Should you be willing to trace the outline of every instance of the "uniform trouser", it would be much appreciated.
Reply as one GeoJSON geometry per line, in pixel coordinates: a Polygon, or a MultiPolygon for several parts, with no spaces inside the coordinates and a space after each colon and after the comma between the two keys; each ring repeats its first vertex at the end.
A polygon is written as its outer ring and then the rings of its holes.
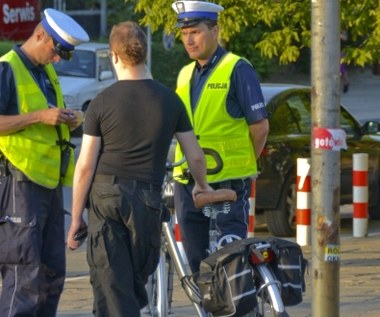
{"type": "Polygon", "coordinates": [[[90,269],[90,278],[94,295],[94,315],[101,317],[131,317],[140,316],[140,310],[147,305],[148,301],[145,285],[149,275],[153,273],[158,263],[161,239],[161,214],[163,205],[160,188],[153,189],[147,184],[126,181],[121,184],[115,184],[94,182],[90,194],[90,200],[87,249],[87,258],[90,269]]]}
{"type": "Polygon", "coordinates": [[[60,296],[63,289],[65,272],[64,209],[63,211],[62,189],[60,185],[57,189],[47,189],[29,181],[16,181],[11,174],[0,179],[0,268],[3,285],[0,300],[0,317],[24,317],[35,316],[46,317],[55,316],[60,296]]]}
{"type": "MultiPolygon", "coordinates": [[[[174,203],[178,222],[180,229],[182,241],[190,267],[193,273],[198,272],[201,260],[208,256],[209,242],[210,218],[205,216],[201,209],[195,208],[192,197],[193,184],[184,185],[176,182],[174,192],[174,203]]],[[[233,180],[210,184],[214,189],[227,188],[235,190],[237,194],[237,201],[231,204],[231,209],[228,214],[218,213],[216,223],[220,231],[220,239],[224,236],[233,234],[243,238],[247,237],[249,206],[249,197],[252,180],[249,178],[242,180],[233,180]]]]}

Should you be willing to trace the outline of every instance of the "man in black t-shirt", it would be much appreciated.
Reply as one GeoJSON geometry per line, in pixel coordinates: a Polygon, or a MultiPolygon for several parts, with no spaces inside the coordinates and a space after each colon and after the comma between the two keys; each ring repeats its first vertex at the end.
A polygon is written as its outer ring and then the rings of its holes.
{"type": "Polygon", "coordinates": [[[184,106],[179,98],[174,92],[152,79],[145,65],[147,46],[145,34],[134,22],[124,22],[113,27],[110,36],[111,59],[119,80],[101,93],[92,101],[86,113],[82,145],[74,176],[72,219],[67,241],[69,248],[74,249],[79,248],[79,243],[73,239],[75,233],[86,225],[82,217],[88,195],[89,206],[88,215],[88,260],[94,295],[94,310],[96,316],[140,316],[140,311],[147,303],[145,284],[148,277],[155,269],[158,262],[161,237],[161,215],[164,204],[161,195],[161,188],[165,172],[165,165],[172,138],[176,137],[184,152],[196,183],[193,194],[213,190],[207,185],[204,155],[198,144],[184,106]]]}

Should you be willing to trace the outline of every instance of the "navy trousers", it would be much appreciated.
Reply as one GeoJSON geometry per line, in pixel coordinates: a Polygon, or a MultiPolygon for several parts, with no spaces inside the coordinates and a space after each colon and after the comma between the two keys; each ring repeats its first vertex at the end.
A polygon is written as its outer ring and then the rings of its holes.
{"type": "Polygon", "coordinates": [[[27,180],[16,180],[10,175],[0,177],[0,270],[3,284],[0,299],[0,316],[15,317],[19,316],[26,317],[30,316],[51,317],[56,316],[59,299],[63,290],[65,275],[65,251],[63,195],[61,186],[55,189],[48,189],[27,180]]]}
{"type": "MultiPolygon", "coordinates": [[[[193,273],[198,272],[201,260],[208,256],[210,222],[209,218],[204,215],[201,209],[195,208],[192,197],[193,184],[184,185],[176,182],[174,190],[174,202],[177,219],[180,229],[182,241],[189,263],[191,269],[193,273]]],[[[231,211],[227,214],[219,213],[217,217],[217,225],[221,233],[221,237],[232,234],[243,238],[247,237],[249,206],[249,198],[252,180],[249,178],[242,180],[239,179],[210,184],[214,189],[227,188],[235,190],[237,194],[237,201],[231,204],[231,211]]]]}

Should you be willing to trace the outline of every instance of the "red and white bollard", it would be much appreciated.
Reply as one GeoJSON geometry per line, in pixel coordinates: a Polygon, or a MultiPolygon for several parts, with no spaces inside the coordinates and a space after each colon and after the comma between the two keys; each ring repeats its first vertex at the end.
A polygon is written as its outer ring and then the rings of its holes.
{"type": "Polygon", "coordinates": [[[353,156],[353,237],[365,237],[368,233],[368,153],[354,153],[353,156]]]}
{"type": "Polygon", "coordinates": [[[181,236],[180,230],[176,215],[174,215],[175,220],[174,233],[175,239],[180,252],[181,256],[183,260],[184,264],[188,265],[188,261],[185,250],[184,249],[181,236]]]}
{"type": "Polygon", "coordinates": [[[249,238],[254,237],[255,222],[255,218],[256,192],[256,181],[254,178],[252,181],[250,197],[249,198],[249,202],[250,206],[249,211],[249,219],[247,237],[249,238]]]}
{"type": "Polygon", "coordinates": [[[297,158],[297,179],[296,183],[297,189],[296,210],[296,214],[297,234],[296,232],[297,243],[302,246],[311,245],[311,178],[310,174],[311,174],[310,158],[297,158]]]}

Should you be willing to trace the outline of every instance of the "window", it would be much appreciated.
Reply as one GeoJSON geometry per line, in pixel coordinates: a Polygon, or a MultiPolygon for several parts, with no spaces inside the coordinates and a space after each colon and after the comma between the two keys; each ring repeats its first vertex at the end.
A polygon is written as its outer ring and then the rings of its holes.
{"type": "MultiPolygon", "coordinates": [[[[99,76],[100,78],[100,74],[105,71],[109,72],[113,72],[112,67],[112,65],[107,50],[102,50],[98,52],[98,61],[99,65],[98,66],[99,76]]],[[[114,77],[113,75],[112,78],[114,77]]]]}
{"type": "Polygon", "coordinates": [[[296,93],[288,96],[280,101],[271,118],[271,122],[270,126],[271,134],[275,135],[284,134],[309,134],[311,130],[311,122],[310,101],[309,97],[305,94],[296,93]]]}

